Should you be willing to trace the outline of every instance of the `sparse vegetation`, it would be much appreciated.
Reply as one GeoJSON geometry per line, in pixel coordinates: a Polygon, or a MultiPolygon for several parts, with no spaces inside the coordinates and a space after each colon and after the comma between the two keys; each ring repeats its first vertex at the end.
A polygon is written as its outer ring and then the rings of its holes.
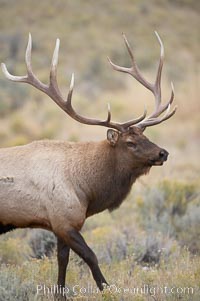
{"type": "MultiPolygon", "coordinates": [[[[199,53],[199,2],[194,0],[174,1],[138,1],[134,0],[116,1],[61,1],[42,1],[36,5],[33,0],[6,1],[0,0],[2,15],[0,21],[1,28],[0,43],[1,61],[5,61],[14,73],[24,74],[24,49],[29,30],[33,36],[33,64],[39,78],[45,82],[48,74],[51,54],[55,38],[60,36],[61,42],[60,59],[58,77],[64,93],[68,89],[71,72],[75,71],[76,81],[74,97],[74,107],[84,115],[105,118],[107,101],[111,103],[113,118],[124,120],[131,118],[143,110],[144,104],[151,108],[149,94],[132,79],[113,72],[106,64],[108,54],[116,63],[129,64],[121,38],[120,33],[125,31],[134,48],[140,68],[144,70],[147,78],[153,77],[153,68],[158,52],[153,35],[155,28],[160,34],[164,42],[166,51],[165,77],[163,81],[163,96],[166,100],[169,94],[169,80],[174,81],[178,112],[169,123],[147,130],[146,135],[160,145],[168,149],[170,156],[165,166],[152,169],[148,176],[142,178],[133,186],[133,190],[129,197],[118,210],[111,213],[106,212],[88,219],[83,229],[83,234],[89,244],[95,251],[109,283],[123,289],[117,293],[114,286],[112,291],[106,290],[101,294],[96,291],[96,287],[87,266],[73,253],[71,255],[66,285],[69,289],[68,297],[74,300],[132,300],[136,301],[167,300],[199,301],[200,267],[200,188],[199,175],[200,171],[199,152],[199,71],[198,67],[199,53]],[[124,288],[144,288],[145,285],[153,290],[134,294],[124,292],[124,288]],[[93,292],[85,296],[79,289],[92,285],[93,292]],[[163,293],[160,288],[169,288],[168,293],[163,293]],[[73,291],[75,284],[80,286],[73,291]],[[172,293],[170,288],[176,288],[172,293]]],[[[48,99],[30,87],[20,86],[7,82],[1,74],[0,83],[0,147],[27,143],[33,140],[46,138],[69,139],[73,141],[102,139],[106,138],[104,130],[80,125],[71,120],[48,99]]],[[[45,285],[49,288],[56,283],[57,274],[54,236],[40,230],[17,230],[0,237],[0,301],[48,300],[43,291],[37,295],[37,285],[45,285]]]]}
{"type": "Polygon", "coordinates": [[[46,256],[50,257],[53,253],[53,251],[55,248],[56,243],[56,239],[54,234],[48,231],[42,230],[38,231],[34,229],[30,234],[29,243],[30,246],[32,251],[32,257],[39,259],[40,259],[46,256]]]}
{"type": "Polygon", "coordinates": [[[141,223],[145,230],[149,230],[153,232],[158,231],[162,232],[166,236],[170,237],[179,241],[182,246],[187,246],[193,254],[199,253],[200,249],[199,243],[200,239],[198,228],[198,224],[200,223],[200,216],[199,212],[200,208],[200,196],[199,185],[179,182],[171,182],[164,180],[159,186],[152,189],[148,188],[144,195],[143,199],[140,195],[136,201],[139,211],[139,218],[141,223]]]}

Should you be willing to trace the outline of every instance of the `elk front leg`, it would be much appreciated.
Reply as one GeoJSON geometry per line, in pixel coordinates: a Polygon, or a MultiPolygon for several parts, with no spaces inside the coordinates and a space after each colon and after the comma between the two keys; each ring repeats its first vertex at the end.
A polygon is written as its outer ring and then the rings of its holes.
{"type": "Polygon", "coordinates": [[[75,230],[70,230],[67,234],[67,242],[71,249],[83,259],[88,265],[92,273],[93,277],[96,282],[97,285],[100,290],[103,290],[103,284],[104,284],[108,285],[99,267],[97,258],[93,251],[89,248],[81,234],[76,230],[74,229],[75,230]]]}
{"type": "Polygon", "coordinates": [[[69,260],[70,247],[62,240],[59,237],[57,240],[57,252],[58,270],[58,285],[62,286],[63,288],[65,285],[66,271],[69,260]]]}

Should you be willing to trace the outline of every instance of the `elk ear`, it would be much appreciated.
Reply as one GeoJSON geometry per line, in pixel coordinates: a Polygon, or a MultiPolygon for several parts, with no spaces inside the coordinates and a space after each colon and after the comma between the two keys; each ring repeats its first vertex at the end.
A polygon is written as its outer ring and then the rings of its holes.
{"type": "Polygon", "coordinates": [[[119,132],[115,130],[111,129],[108,129],[107,134],[107,139],[111,146],[115,146],[115,145],[117,142],[119,138],[119,132]]]}

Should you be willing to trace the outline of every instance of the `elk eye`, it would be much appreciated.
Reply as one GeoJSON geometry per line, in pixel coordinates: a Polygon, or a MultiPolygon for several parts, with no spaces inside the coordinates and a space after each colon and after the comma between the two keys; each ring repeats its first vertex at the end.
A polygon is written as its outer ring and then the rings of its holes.
{"type": "Polygon", "coordinates": [[[135,143],[128,141],[127,144],[128,147],[135,149],[137,146],[135,143]]]}

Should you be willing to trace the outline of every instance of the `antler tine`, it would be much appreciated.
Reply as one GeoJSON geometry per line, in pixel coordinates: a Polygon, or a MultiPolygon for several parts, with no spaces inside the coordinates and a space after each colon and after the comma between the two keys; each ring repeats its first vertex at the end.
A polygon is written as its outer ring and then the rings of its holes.
{"type": "Polygon", "coordinates": [[[72,94],[73,96],[74,82],[74,73],[72,73],[70,85],[70,88],[68,94],[66,103],[71,104],[72,94]]]}
{"type": "Polygon", "coordinates": [[[177,109],[177,107],[176,105],[170,113],[170,111],[171,105],[174,99],[174,89],[172,81],[171,84],[171,88],[172,88],[170,100],[165,104],[166,105],[160,106],[159,112],[158,110],[157,115],[158,116],[148,117],[144,120],[136,125],[138,127],[142,129],[145,129],[146,127],[155,125],[160,123],[168,119],[174,115],[177,109]],[[162,118],[156,118],[165,111],[167,111],[166,112],[162,118]]]}
{"type": "Polygon", "coordinates": [[[177,109],[177,106],[175,106],[171,112],[169,112],[170,110],[170,105],[169,105],[165,114],[162,118],[152,118],[145,121],[137,124],[137,128],[138,127],[142,129],[145,129],[146,127],[153,126],[159,124],[168,119],[174,115],[177,109]]]}
{"type": "Polygon", "coordinates": [[[118,125],[119,124],[110,123],[111,117],[110,104],[108,104],[108,115],[106,120],[104,121],[102,121],[94,119],[90,119],[82,116],[76,113],[76,112],[72,106],[72,98],[74,86],[74,74],[73,72],[71,79],[70,88],[67,96],[67,100],[65,102],[64,107],[65,105],[64,109],[71,117],[80,122],[86,124],[100,125],[110,127],[112,127],[116,129],[121,130],[120,124],[118,125]]]}
{"type": "Polygon", "coordinates": [[[31,34],[29,33],[28,43],[27,46],[25,56],[25,61],[27,69],[27,75],[23,76],[15,76],[9,73],[5,64],[3,63],[1,64],[2,70],[5,76],[10,80],[15,82],[19,82],[28,83],[32,85],[42,91],[46,93],[46,88],[47,90],[48,86],[44,84],[38,79],[37,79],[32,70],[31,61],[32,42],[31,34]]]}
{"type": "MultiPolygon", "coordinates": [[[[9,73],[9,72],[5,64],[3,63],[1,63],[2,70],[7,79],[8,79],[15,82],[28,82],[28,75],[22,76],[15,76],[9,73]]],[[[28,70],[31,70],[31,51],[32,45],[31,36],[29,32],[29,37],[27,47],[25,56],[25,60],[27,68],[27,71],[29,74],[28,70]]]]}
{"type": "Polygon", "coordinates": [[[7,79],[14,81],[19,82],[19,81],[24,82],[24,80],[28,77],[24,76],[15,76],[9,73],[9,72],[5,64],[3,63],[1,63],[1,65],[2,71],[7,79]]]}
{"type": "Polygon", "coordinates": [[[150,116],[150,118],[154,117],[155,118],[159,116],[161,114],[167,109],[169,105],[171,105],[174,99],[174,87],[172,81],[171,84],[171,95],[169,100],[166,104],[162,105],[160,104],[159,108],[158,109],[155,113],[150,116]]]}
{"type": "Polygon", "coordinates": [[[110,122],[111,117],[110,108],[108,111],[108,116],[106,120],[104,121],[100,121],[101,124],[98,124],[98,120],[85,118],[77,113],[72,106],[72,98],[74,86],[74,73],[72,73],[72,74],[69,91],[67,96],[67,100],[64,100],[58,87],[56,74],[57,72],[57,68],[59,52],[60,41],[61,40],[57,39],[56,44],[53,55],[50,73],[50,88],[51,88],[56,91],[56,92],[59,96],[60,97],[55,99],[56,103],[68,114],[73,118],[78,121],[82,123],[89,124],[93,124],[97,123],[97,125],[105,125],[110,122]],[[58,99],[60,99],[63,101],[58,102],[58,99]]]}
{"type": "Polygon", "coordinates": [[[153,91],[152,91],[155,97],[155,108],[154,112],[143,121],[137,125],[138,127],[145,128],[145,127],[155,125],[164,121],[168,119],[175,114],[177,107],[175,107],[170,113],[170,106],[174,99],[174,87],[172,82],[171,85],[171,95],[170,99],[166,104],[162,105],[161,102],[161,79],[162,71],[164,60],[164,47],[161,39],[157,32],[155,30],[155,34],[157,38],[160,45],[160,58],[157,73],[153,91]],[[157,118],[166,110],[167,110],[165,115],[161,118],[157,118]]]}
{"type": "Polygon", "coordinates": [[[161,80],[162,70],[164,59],[164,47],[161,39],[157,32],[155,30],[155,34],[157,38],[160,45],[160,58],[157,73],[156,80],[155,82],[153,91],[155,98],[156,109],[158,109],[161,102],[161,80]]]}
{"type": "Polygon", "coordinates": [[[32,38],[30,33],[29,32],[28,42],[25,55],[25,60],[27,69],[27,73],[29,74],[33,74],[32,69],[31,60],[32,44],[32,38]]]}
{"type": "Polygon", "coordinates": [[[127,49],[131,59],[132,65],[130,68],[120,66],[115,64],[108,58],[109,62],[113,68],[114,70],[130,74],[132,76],[143,85],[151,91],[153,92],[153,85],[144,78],[141,73],[136,63],[134,56],[133,51],[127,39],[125,34],[123,32],[123,38],[127,49]]]}
{"type": "Polygon", "coordinates": [[[52,59],[50,74],[54,77],[56,77],[56,74],[58,62],[59,51],[60,45],[60,39],[57,38],[56,41],[56,43],[53,54],[52,59]]]}
{"type": "Polygon", "coordinates": [[[108,111],[107,122],[109,123],[111,119],[111,110],[110,103],[108,103],[107,106],[108,111]]]}
{"type": "Polygon", "coordinates": [[[27,75],[25,76],[15,76],[10,73],[9,72],[6,65],[3,63],[1,63],[2,72],[3,72],[6,78],[12,81],[17,82],[27,82],[27,75]]]}
{"type": "Polygon", "coordinates": [[[57,37],[56,42],[56,43],[52,58],[50,73],[50,81],[49,86],[55,89],[56,91],[57,89],[57,93],[61,93],[60,92],[58,88],[57,79],[57,71],[58,59],[59,53],[60,41],[57,37]]]}

